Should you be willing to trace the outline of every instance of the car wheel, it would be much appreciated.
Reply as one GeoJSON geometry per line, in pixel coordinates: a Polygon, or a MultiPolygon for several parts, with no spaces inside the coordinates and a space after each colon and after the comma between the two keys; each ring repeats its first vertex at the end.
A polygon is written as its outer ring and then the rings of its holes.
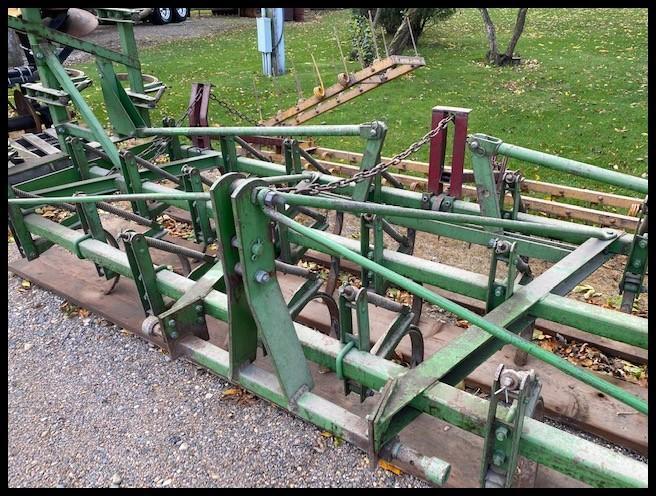
{"type": "Polygon", "coordinates": [[[154,8],[151,17],[151,22],[154,24],[161,25],[170,23],[172,21],[173,13],[173,9],[167,8],[154,8]]]}
{"type": "Polygon", "coordinates": [[[173,8],[172,10],[171,8],[172,14],[172,22],[181,22],[185,21],[189,14],[189,9],[187,8],[173,8]]]}

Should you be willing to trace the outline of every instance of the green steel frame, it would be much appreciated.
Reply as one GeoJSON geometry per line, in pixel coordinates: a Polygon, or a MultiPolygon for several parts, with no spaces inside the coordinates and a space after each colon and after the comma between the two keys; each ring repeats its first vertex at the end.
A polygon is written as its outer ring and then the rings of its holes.
{"type": "Polygon", "coordinates": [[[37,9],[23,9],[23,20],[10,18],[9,27],[29,33],[44,86],[65,90],[89,127],[69,123],[65,110],[53,109],[56,128],[72,166],[8,188],[9,224],[23,256],[32,260],[54,243],[97,265],[99,275],[108,278],[121,275],[134,280],[153,331],[141,334],[165,348],[174,357],[183,356],[311,422],[342,437],[369,453],[371,458],[410,460],[428,480],[443,485],[451,470],[448,461],[422,455],[399,443],[397,434],[423,412],[490,440],[490,425],[512,426],[512,441],[496,443],[514,461],[518,454],[598,487],[646,487],[648,466],[530,418],[516,403],[509,408],[473,396],[453,387],[504,344],[510,344],[647,415],[647,402],[527,341],[523,332],[537,317],[565,324],[587,332],[647,349],[647,320],[567,299],[566,294],[614,255],[627,255],[624,308],[640,293],[646,268],[648,235],[645,221],[636,235],[519,213],[519,197],[511,214],[504,215],[491,171],[494,157],[503,155],[645,193],[648,181],[512,145],[479,133],[467,139],[480,198],[477,204],[381,185],[380,177],[336,188],[333,194],[313,196],[299,193],[314,183],[328,184],[340,179],[328,174],[303,172],[296,140],[285,140],[283,165],[244,157],[236,154],[235,141],[245,136],[360,136],[365,143],[361,171],[377,165],[387,129],[383,123],[330,126],[193,128],[151,127],[147,109],[136,107],[118,80],[111,63],[125,64],[133,91],[144,91],[130,23],[120,23],[121,54],[42,27],[37,9]],[[410,370],[372,353],[368,330],[367,291],[381,294],[390,283],[469,322],[471,326],[458,338],[410,370]],[[151,222],[168,205],[190,211],[196,240],[206,244],[216,239],[222,254],[219,261],[207,263],[195,276],[184,277],[152,264],[146,236],[132,232],[122,233],[125,252],[108,244],[96,211],[96,203],[129,200],[135,213],[151,222]],[[365,290],[350,303],[340,296],[340,335],[330,338],[293,320],[321,286],[315,278],[307,281],[287,306],[277,281],[278,258],[295,262],[308,248],[351,261],[362,267],[365,290]],[[510,255],[500,258],[512,265],[507,282],[415,257],[407,244],[396,252],[385,247],[382,232],[395,233],[396,226],[487,246],[510,246],[510,255]],[[104,98],[120,139],[132,136],[169,139],[170,162],[140,169],[152,152],[148,142],[120,153],[53,54],[53,41],[87,51],[97,56],[104,98]],[[348,391],[359,392],[362,402],[374,391],[381,391],[372,415],[364,419],[315,394],[307,359],[336,371],[348,391]],[[352,214],[362,219],[360,241],[327,232],[326,216],[316,215],[310,227],[296,220],[299,212],[311,213],[315,208],[352,214]],[[75,203],[83,232],[45,219],[28,209],[37,205],[75,203]],[[488,313],[482,317],[426,288],[426,284],[488,302],[488,313]],[[229,323],[229,350],[225,350],[207,341],[206,315],[229,323]],[[554,263],[545,273],[515,281],[514,275],[528,256],[554,263]],[[196,135],[219,137],[221,152],[181,146],[176,139],[196,135]],[[205,192],[199,172],[217,168],[223,175],[205,192]],[[274,374],[262,370],[255,362],[260,345],[274,366],[274,374]],[[97,140],[104,153],[86,157],[82,145],[97,140]],[[181,179],[176,190],[155,182],[168,174],[181,179]],[[279,191],[274,185],[297,186],[297,193],[279,191]],[[350,309],[356,310],[358,333],[354,334],[350,309]],[[170,309],[163,303],[166,296],[176,301],[170,309]]]}

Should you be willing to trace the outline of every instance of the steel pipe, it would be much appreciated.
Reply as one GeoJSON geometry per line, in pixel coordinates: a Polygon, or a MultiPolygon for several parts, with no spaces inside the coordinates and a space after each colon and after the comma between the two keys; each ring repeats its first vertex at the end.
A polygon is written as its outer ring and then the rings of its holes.
{"type": "MultiPolygon", "coordinates": [[[[275,196],[281,198],[287,205],[329,209],[359,214],[364,213],[441,221],[459,224],[461,223],[477,225],[488,227],[498,227],[527,234],[546,236],[558,238],[564,234],[580,235],[583,240],[588,238],[611,239],[619,235],[616,231],[585,226],[552,226],[538,223],[495,218],[419,209],[366,202],[361,202],[315,196],[300,195],[291,193],[275,192],[275,196]]],[[[262,190],[258,194],[261,205],[270,190],[262,190]]]]}
{"type": "Polygon", "coordinates": [[[641,193],[648,194],[648,180],[595,166],[585,163],[553,155],[506,143],[503,143],[498,146],[497,154],[523,161],[536,164],[541,166],[608,184],[617,186],[641,193]]]}
{"type": "Polygon", "coordinates": [[[286,126],[274,127],[161,127],[137,128],[133,134],[137,137],[160,136],[208,136],[212,137],[229,136],[360,136],[363,126],[358,125],[327,125],[323,126],[298,126],[290,127],[286,126]]]}
{"type": "Polygon", "coordinates": [[[367,258],[362,256],[323,236],[313,229],[306,227],[270,208],[264,208],[265,213],[272,219],[313,240],[343,257],[365,268],[382,276],[397,286],[406,290],[432,304],[452,313],[485,331],[506,344],[510,344],[527,353],[557,368],[563,372],[628,405],[646,415],[648,411],[648,404],[641,399],[629,393],[623,389],[577,367],[567,361],[516,335],[511,332],[488,321],[471,311],[431,291],[417,283],[367,258]]]}

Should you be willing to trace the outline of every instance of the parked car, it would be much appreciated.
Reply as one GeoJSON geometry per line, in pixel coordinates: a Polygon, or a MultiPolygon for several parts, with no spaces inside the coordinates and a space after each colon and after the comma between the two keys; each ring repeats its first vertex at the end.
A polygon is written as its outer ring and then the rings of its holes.
{"type": "Polygon", "coordinates": [[[176,23],[185,21],[189,15],[190,9],[188,8],[152,8],[148,9],[143,9],[153,11],[141,18],[146,18],[154,24],[160,24],[176,23]]]}
{"type": "MultiPolygon", "coordinates": [[[[133,10],[137,10],[137,21],[148,21],[153,24],[160,25],[183,22],[189,17],[190,12],[190,8],[136,8],[133,10]]],[[[89,10],[95,13],[95,9],[86,9],[89,10]]]]}

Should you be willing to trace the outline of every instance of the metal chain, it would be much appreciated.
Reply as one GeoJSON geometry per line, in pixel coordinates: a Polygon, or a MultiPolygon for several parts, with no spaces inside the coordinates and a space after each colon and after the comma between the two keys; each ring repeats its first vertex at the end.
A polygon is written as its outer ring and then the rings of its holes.
{"type": "Polygon", "coordinates": [[[210,98],[215,101],[229,113],[233,116],[254,126],[262,126],[259,122],[251,117],[246,115],[234,107],[228,102],[217,97],[212,93],[210,93],[210,98]]]}
{"type": "MultiPolygon", "coordinates": [[[[159,138],[153,140],[152,144],[137,155],[141,157],[150,152],[154,149],[155,151],[154,157],[158,156],[168,144],[171,138],[168,137],[159,138]]],[[[189,115],[191,112],[193,107],[198,101],[201,97],[203,93],[198,92],[195,99],[190,103],[185,111],[180,118],[175,121],[175,127],[179,127],[189,115]]]]}
{"type": "MultiPolygon", "coordinates": [[[[312,183],[310,184],[299,183],[296,192],[303,194],[315,195],[324,192],[329,192],[353,184],[359,183],[367,179],[385,173],[388,168],[396,166],[405,159],[417,151],[446,128],[449,122],[453,120],[454,116],[450,114],[439,122],[436,127],[406,149],[389,160],[385,162],[381,162],[370,169],[359,172],[348,178],[344,178],[327,184],[312,183]]],[[[288,189],[296,189],[294,188],[285,188],[288,189]]]]}

